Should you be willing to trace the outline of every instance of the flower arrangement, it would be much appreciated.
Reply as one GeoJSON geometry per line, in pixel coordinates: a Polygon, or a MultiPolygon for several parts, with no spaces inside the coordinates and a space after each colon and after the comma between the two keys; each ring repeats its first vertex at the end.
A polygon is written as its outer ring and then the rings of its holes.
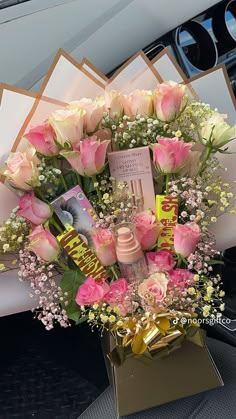
{"type": "Polygon", "coordinates": [[[214,272],[213,265],[219,263],[214,236],[211,232],[211,223],[217,222],[217,217],[227,211],[234,214],[235,197],[230,185],[222,180],[221,173],[224,169],[217,158],[218,153],[225,153],[229,142],[235,137],[235,128],[228,125],[222,115],[208,105],[193,99],[187,92],[186,86],[171,81],[162,83],[153,91],[136,90],[127,95],[112,91],[95,100],[84,99],[70,103],[62,109],[54,111],[39,125],[30,128],[24,136],[27,145],[23,151],[11,152],[1,173],[19,197],[19,203],[0,230],[0,251],[2,255],[19,252],[19,279],[30,283],[32,297],[37,298],[35,315],[49,331],[58,322],[63,328],[86,321],[100,331],[109,330],[116,342],[116,349],[109,355],[115,363],[119,351],[119,363],[128,355],[150,355],[160,353],[165,349],[172,350],[186,338],[190,338],[198,332],[195,321],[197,316],[219,318],[224,307],[220,275],[214,272]],[[73,205],[69,206],[63,196],[78,187],[80,195],[87,198],[90,208],[82,208],[90,219],[91,227],[86,229],[73,205]],[[141,168],[142,151],[148,152],[142,162],[146,165],[150,159],[152,190],[144,190],[140,180],[130,180],[130,175],[141,168]],[[110,157],[119,152],[125,160],[117,165],[124,173],[121,180],[112,173],[110,157]],[[61,220],[54,204],[61,196],[64,200],[61,209],[68,222],[61,220]],[[137,164],[126,156],[133,150],[141,155],[141,159],[137,164]],[[144,194],[154,197],[154,205],[148,205],[144,194]]]}

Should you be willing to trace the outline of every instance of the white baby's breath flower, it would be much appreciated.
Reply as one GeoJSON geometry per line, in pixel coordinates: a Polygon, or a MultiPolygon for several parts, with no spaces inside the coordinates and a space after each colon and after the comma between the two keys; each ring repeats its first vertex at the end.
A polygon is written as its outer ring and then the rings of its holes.
{"type": "Polygon", "coordinates": [[[175,136],[178,138],[181,137],[182,133],[180,130],[178,130],[175,132],[175,136]]]}
{"type": "Polygon", "coordinates": [[[187,291],[189,295],[194,295],[196,293],[195,288],[191,287],[190,288],[189,287],[187,291]]]}
{"type": "Polygon", "coordinates": [[[93,321],[95,317],[95,314],[94,313],[90,311],[88,317],[90,321],[93,321]]]}
{"type": "Polygon", "coordinates": [[[207,289],[207,294],[210,298],[213,292],[214,292],[214,288],[212,286],[208,286],[207,289]]]}
{"type": "Polygon", "coordinates": [[[112,316],[109,316],[109,319],[110,323],[114,323],[116,321],[116,317],[114,315],[110,315],[112,316]]]}
{"type": "Polygon", "coordinates": [[[7,243],[6,242],[3,246],[3,249],[5,253],[9,248],[11,246],[7,243]]]}
{"type": "Polygon", "coordinates": [[[100,318],[103,323],[106,323],[108,321],[109,317],[106,315],[102,314],[101,313],[100,318]]]}

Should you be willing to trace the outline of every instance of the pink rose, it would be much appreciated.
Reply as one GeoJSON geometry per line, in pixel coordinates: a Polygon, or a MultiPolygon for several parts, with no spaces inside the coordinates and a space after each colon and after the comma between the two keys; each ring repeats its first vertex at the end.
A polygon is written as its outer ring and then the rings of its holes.
{"type": "Polygon", "coordinates": [[[38,152],[45,156],[54,156],[58,154],[59,154],[59,150],[54,140],[54,132],[52,128],[49,124],[45,122],[41,125],[34,127],[26,134],[24,134],[24,138],[26,138],[35,148],[38,152]]]}
{"type": "Polygon", "coordinates": [[[112,136],[112,133],[110,129],[108,128],[101,128],[97,130],[94,134],[97,138],[99,138],[100,141],[111,140],[112,136]]]}
{"type": "Polygon", "coordinates": [[[79,151],[61,151],[60,154],[69,162],[73,169],[77,172],[82,176],[92,176],[97,174],[102,171],[105,163],[107,148],[110,142],[108,139],[102,142],[95,136],[92,136],[85,139],[79,143],[79,151]]]}
{"type": "Polygon", "coordinates": [[[127,95],[124,95],[123,98],[124,114],[129,116],[132,118],[136,116],[138,114],[144,117],[147,117],[152,116],[153,112],[153,99],[152,94],[150,91],[140,90],[136,90],[131,93],[127,95]]]}
{"type": "Polygon", "coordinates": [[[199,226],[195,223],[194,222],[192,223],[187,223],[183,225],[181,224],[177,224],[174,228],[174,248],[175,252],[183,257],[187,257],[192,253],[193,253],[199,240],[201,235],[201,231],[199,226]]]}
{"type": "Polygon", "coordinates": [[[22,153],[23,152],[17,152],[11,153],[6,162],[6,169],[3,173],[10,182],[17,187],[21,189],[26,190],[32,189],[31,184],[38,184],[38,178],[39,172],[38,174],[37,164],[39,161],[36,155],[36,150],[32,147],[28,147],[26,151],[22,153]]]}
{"type": "Polygon", "coordinates": [[[104,280],[100,282],[96,282],[92,277],[88,277],[85,281],[79,288],[75,300],[78,305],[83,306],[87,305],[91,305],[102,300],[105,295],[109,292],[109,286],[104,280]]]}
{"type": "Polygon", "coordinates": [[[109,116],[114,119],[114,118],[119,116],[123,111],[124,106],[123,105],[123,97],[119,92],[112,90],[108,92],[106,90],[105,94],[105,98],[106,108],[109,113],[109,116]]]}
{"type": "Polygon", "coordinates": [[[139,296],[145,300],[152,304],[155,303],[157,304],[162,302],[164,299],[166,295],[167,288],[168,282],[167,276],[163,273],[154,273],[146,279],[139,285],[138,292],[139,296]]]}
{"type": "Polygon", "coordinates": [[[156,220],[156,218],[154,214],[151,210],[146,210],[148,211],[142,212],[134,216],[133,221],[136,227],[136,234],[137,238],[140,243],[142,249],[145,250],[151,249],[156,243],[157,242],[157,238],[161,228],[159,223],[156,220]]]}
{"type": "Polygon", "coordinates": [[[172,254],[170,251],[166,250],[161,250],[159,251],[146,253],[146,258],[148,269],[149,274],[156,272],[167,272],[171,270],[172,270],[176,263],[173,259],[172,254]]]}
{"type": "Polygon", "coordinates": [[[199,170],[200,164],[200,158],[202,154],[202,152],[198,151],[194,151],[190,150],[188,154],[188,157],[185,164],[182,169],[181,168],[178,174],[180,177],[184,177],[187,173],[188,175],[188,177],[195,178],[199,170]]]}
{"type": "Polygon", "coordinates": [[[64,146],[66,142],[71,144],[73,147],[79,143],[83,136],[83,123],[86,112],[85,110],[76,108],[70,109],[66,108],[52,112],[48,119],[49,123],[55,131],[56,137],[57,142],[64,146]]]}
{"type": "Polygon", "coordinates": [[[177,173],[186,163],[189,155],[189,151],[192,146],[191,142],[190,144],[176,138],[161,138],[158,140],[158,144],[149,145],[153,152],[153,162],[156,169],[162,173],[165,174],[177,173]]]}
{"type": "Polygon", "coordinates": [[[17,211],[17,215],[23,217],[35,225],[39,225],[42,224],[51,217],[52,213],[51,209],[50,209],[49,205],[37,198],[32,191],[23,196],[20,200],[19,203],[19,210],[17,211]]]}
{"type": "Polygon", "coordinates": [[[32,251],[39,257],[46,262],[50,262],[56,259],[60,253],[61,251],[57,241],[53,235],[51,234],[49,230],[45,229],[41,226],[38,226],[33,229],[32,233],[28,236],[29,242],[28,250],[32,251]]]}
{"type": "Polygon", "coordinates": [[[161,83],[153,93],[154,107],[157,118],[163,121],[169,121],[176,117],[179,113],[181,109],[186,88],[186,86],[178,84],[172,81],[161,83]]]}
{"type": "Polygon", "coordinates": [[[97,128],[103,117],[103,116],[105,101],[103,97],[99,97],[94,100],[84,98],[78,101],[72,102],[66,107],[69,109],[82,109],[86,112],[84,116],[83,122],[86,132],[89,133],[94,132],[96,128],[97,128]]]}
{"type": "Polygon", "coordinates": [[[168,287],[176,287],[182,290],[186,289],[187,288],[193,283],[193,279],[194,275],[189,271],[187,269],[183,269],[177,268],[175,270],[171,270],[168,274],[169,276],[169,280],[168,287]]]}
{"type": "Polygon", "coordinates": [[[129,301],[126,301],[125,298],[127,294],[128,289],[128,285],[127,281],[123,278],[117,280],[110,285],[110,289],[108,293],[104,296],[104,300],[112,307],[118,307],[122,315],[126,315],[129,309],[130,304],[129,301]]]}
{"type": "Polygon", "coordinates": [[[107,229],[103,229],[102,228],[95,230],[92,234],[95,253],[103,266],[110,266],[114,264],[117,260],[113,235],[111,231],[107,229]]]}

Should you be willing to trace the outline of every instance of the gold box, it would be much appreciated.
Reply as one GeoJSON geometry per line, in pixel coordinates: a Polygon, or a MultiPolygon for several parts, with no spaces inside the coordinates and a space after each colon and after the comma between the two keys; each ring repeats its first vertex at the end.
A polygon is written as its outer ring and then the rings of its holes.
{"type": "MultiPolygon", "coordinates": [[[[117,417],[124,416],[157,406],[182,398],[212,389],[224,385],[221,377],[206,345],[202,347],[194,344],[188,341],[184,341],[183,345],[178,349],[166,356],[156,360],[151,360],[142,357],[138,358],[130,357],[125,360],[123,364],[119,367],[112,365],[106,356],[106,363],[110,382],[113,388],[117,414],[117,417]]],[[[103,339],[103,349],[105,354],[109,353],[110,349],[114,346],[113,338],[107,335],[103,339]]]]}

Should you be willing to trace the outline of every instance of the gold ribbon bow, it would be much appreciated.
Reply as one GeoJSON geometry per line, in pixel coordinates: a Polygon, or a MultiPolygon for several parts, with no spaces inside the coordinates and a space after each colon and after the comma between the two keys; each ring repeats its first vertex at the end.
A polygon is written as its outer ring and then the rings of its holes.
{"type": "Polygon", "coordinates": [[[172,315],[169,313],[161,313],[150,320],[147,318],[131,318],[124,323],[121,328],[116,325],[112,328],[111,333],[115,340],[116,344],[115,348],[107,356],[114,365],[119,366],[123,363],[126,357],[134,356],[137,357],[145,356],[151,359],[158,359],[181,347],[182,344],[185,339],[199,346],[203,347],[205,342],[205,335],[203,330],[199,328],[196,322],[190,321],[197,316],[186,312],[176,312],[172,315]],[[184,324],[180,323],[182,318],[190,320],[184,324]]]}

